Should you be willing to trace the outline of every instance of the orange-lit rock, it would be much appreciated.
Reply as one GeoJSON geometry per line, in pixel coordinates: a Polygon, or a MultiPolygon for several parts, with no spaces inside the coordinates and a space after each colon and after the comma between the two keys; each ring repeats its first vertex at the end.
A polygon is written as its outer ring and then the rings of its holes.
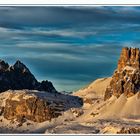
{"type": "Polygon", "coordinates": [[[138,92],[140,88],[140,52],[139,48],[123,48],[121,53],[119,61],[118,60],[118,65],[117,69],[114,73],[112,77],[112,79],[109,86],[107,87],[104,98],[105,100],[110,98],[113,94],[114,95],[118,97],[122,94],[124,94],[128,97],[132,96],[138,92]]]}

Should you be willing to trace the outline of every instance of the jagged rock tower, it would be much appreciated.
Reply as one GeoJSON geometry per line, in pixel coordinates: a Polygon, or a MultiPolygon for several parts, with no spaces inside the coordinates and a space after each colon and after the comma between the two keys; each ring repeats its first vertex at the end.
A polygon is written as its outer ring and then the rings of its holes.
{"type": "Polygon", "coordinates": [[[105,93],[104,100],[105,100],[109,99],[112,95],[116,95],[114,96],[118,97],[122,94],[127,95],[125,96],[129,97],[137,93],[140,89],[140,52],[139,48],[126,48],[128,47],[124,48],[123,47],[120,58],[118,62],[118,66],[112,77],[112,79],[109,86],[107,88],[105,93]]]}
{"type": "Polygon", "coordinates": [[[0,92],[3,92],[10,89],[15,90],[20,90],[24,89],[35,90],[51,92],[55,93],[57,92],[53,85],[50,81],[44,80],[46,81],[38,82],[37,80],[27,67],[21,62],[18,59],[14,65],[10,66],[9,65],[9,64],[2,60],[0,60],[0,92]]]}

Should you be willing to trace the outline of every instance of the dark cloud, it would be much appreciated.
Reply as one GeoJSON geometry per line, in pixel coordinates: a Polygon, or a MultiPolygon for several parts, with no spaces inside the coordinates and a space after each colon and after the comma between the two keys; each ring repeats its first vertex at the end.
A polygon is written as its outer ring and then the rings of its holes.
{"type": "Polygon", "coordinates": [[[97,7],[92,6],[88,7],[67,6],[63,7],[47,7],[0,7],[0,57],[11,64],[18,59],[24,62],[31,70],[39,80],[47,79],[52,81],[59,90],[75,90],[89,83],[97,78],[111,76],[117,64],[122,47],[127,46],[134,46],[139,47],[140,25],[140,7],[115,7],[111,6],[97,7]]]}
{"type": "Polygon", "coordinates": [[[111,22],[115,24],[120,22],[121,23],[138,23],[140,22],[140,18],[139,7],[136,8],[130,7],[83,7],[85,8],[79,7],[47,7],[43,6],[45,7],[7,7],[3,8],[2,6],[0,9],[0,14],[1,16],[0,21],[0,25],[3,26],[9,27],[30,26],[44,26],[49,25],[52,27],[57,28],[69,26],[73,27],[73,23],[76,26],[83,26],[86,24],[94,26],[95,25],[105,25],[111,22]]]}

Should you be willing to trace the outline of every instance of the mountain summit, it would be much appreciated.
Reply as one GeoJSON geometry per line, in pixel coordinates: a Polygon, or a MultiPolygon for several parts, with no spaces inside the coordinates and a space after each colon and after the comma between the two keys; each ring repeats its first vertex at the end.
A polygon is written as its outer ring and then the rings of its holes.
{"type": "Polygon", "coordinates": [[[15,90],[20,90],[24,89],[35,90],[44,91],[53,92],[57,92],[56,90],[51,82],[46,80],[47,81],[38,82],[34,76],[30,71],[23,63],[18,60],[16,62],[13,66],[9,66],[9,64],[2,60],[0,60],[0,92],[2,92],[10,89],[15,90]]]}
{"type": "Polygon", "coordinates": [[[27,67],[19,60],[18,59],[14,65],[13,64],[13,69],[19,71],[21,71],[23,73],[28,72],[26,73],[31,73],[27,67]]]}
{"type": "Polygon", "coordinates": [[[129,48],[125,47],[127,48],[123,48],[121,53],[120,58],[118,62],[118,66],[112,77],[112,79],[109,86],[107,87],[104,98],[105,100],[110,98],[112,95],[116,95],[114,96],[118,97],[122,94],[127,95],[125,96],[129,97],[139,92],[140,88],[140,52],[139,48],[129,48]]]}
{"type": "Polygon", "coordinates": [[[139,48],[129,48],[125,47],[127,48],[123,48],[121,53],[120,58],[118,62],[118,70],[122,70],[124,67],[128,66],[138,69],[140,68],[140,52],[139,48]]]}

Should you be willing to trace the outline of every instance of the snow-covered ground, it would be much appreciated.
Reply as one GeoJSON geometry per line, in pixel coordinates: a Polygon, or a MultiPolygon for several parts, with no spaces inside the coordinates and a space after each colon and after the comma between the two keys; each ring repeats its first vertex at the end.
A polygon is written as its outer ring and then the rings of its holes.
{"type": "Polygon", "coordinates": [[[72,94],[85,98],[92,98],[99,97],[103,97],[106,89],[108,85],[109,85],[112,78],[110,77],[108,78],[101,78],[94,81],[86,87],[82,89],[81,89],[78,91],[72,94]]]}
{"type": "Polygon", "coordinates": [[[112,78],[102,78],[104,79],[99,79],[95,81],[85,88],[73,93],[74,96],[78,96],[82,97],[84,101],[84,105],[82,107],[76,108],[71,108],[63,113],[62,115],[57,118],[51,120],[50,122],[48,121],[41,123],[33,122],[28,120],[24,123],[21,125],[16,122],[17,121],[10,122],[3,118],[0,118],[0,133],[31,133],[52,134],[115,134],[121,130],[123,128],[140,128],[140,94],[138,93],[132,97],[126,98],[126,96],[122,95],[117,99],[114,95],[109,100],[103,101],[103,97],[105,90],[109,83],[111,79],[112,78]]]}

